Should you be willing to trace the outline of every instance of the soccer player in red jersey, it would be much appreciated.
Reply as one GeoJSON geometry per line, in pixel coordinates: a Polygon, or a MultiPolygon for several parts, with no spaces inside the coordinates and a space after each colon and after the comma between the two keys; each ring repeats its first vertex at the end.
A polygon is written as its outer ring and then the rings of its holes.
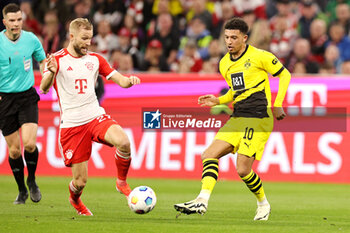
{"type": "Polygon", "coordinates": [[[70,202],[77,211],[79,215],[92,215],[91,211],[82,203],[80,197],[87,181],[88,175],[88,161],[91,155],[91,150],[93,141],[116,147],[115,160],[118,172],[118,177],[116,183],[116,188],[127,197],[132,192],[126,181],[127,175],[131,160],[130,153],[130,142],[124,130],[110,116],[106,114],[104,109],[100,107],[94,89],[97,78],[99,74],[114,82],[124,88],[128,88],[134,85],[140,84],[140,80],[137,76],[126,77],[121,74],[112,68],[103,57],[95,53],[88,52],[88,48],[90,44],[93,33],[93,29],[91,24],[87,19],[77,18],[71,22],[69,29],[70,39],[68,47],[48,56],[43,78],[41,82],[40,89],[42,93],[46,93],[53,84],[59,99],[61,114],[59,145],[60,151],[64,159],[65,165],[72,168],[73,180],[69,183],[70,202]]]}

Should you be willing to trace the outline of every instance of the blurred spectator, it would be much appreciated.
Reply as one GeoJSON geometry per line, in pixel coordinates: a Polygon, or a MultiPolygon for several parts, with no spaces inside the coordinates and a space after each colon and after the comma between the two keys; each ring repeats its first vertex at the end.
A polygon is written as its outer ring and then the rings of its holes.
{"type": "Polygon", "coordinates": [[[333,44],[337,46],[340,52],[340,56],[341,60],[350,60],[350,38],[345,35],[345,30],[342,24],[338,23],[334,23],[330,26],[329,31],[330,39],[326,44],[327,47],[329,44],[333,44]]]}
{"type": "Polygon", "coordinates": [[[43,36],[43,47],[46,53],[54,53],[62,48],[62,44],[61,43],[63,42],[60,36],[62,34],[60,31],[60,24],[57,15],[56,11],[52,10],[51,10],[47,12],[46,13],[44,17],[44,25],[42,34],[43,36]]]}
{"type": "Polygon", "coordinates": [[[350,75],[350,60],[346,61],[344,61],[341,66],[341,74],[345,74],[350,75]]]}
{"type": "Polygon", "coordinates": [[[276,5],[277,0],[265,0],[266,4],[266,8],[265,6],[266,11],[266,15],[268,19],[272,18],[273,16],[277,14],[277,10],[276,5]]]}
{"type": "Polygon", "coordinates": [[[191,5],[191,10],[189,10],[186,16],[187,22],[191,22],[193,18],[198,17],[196,18],[200,18],[205,25],[206,29],[207,29],[210,31],[212,28],[212,17],[211,12],[215,11],[214,10],[214,3],[207,0],[193,0],[192,7],[191,5]]]}
{"type": "Polygon", "coordinates": [[[231,0],[224,0],[224,1],[220,3],[220,1],[218,4],[219,6],[215,12],[214,16],[213,14],[213,18],[214,26],[213,24],[212,34],[213,38],[219,38],[223,30],[224,25],[226,21],[234,16],[233,9],[233,7],[230,1],[231,0]]]}
{"type": "Polygon", "coordinates": [[[231,0],[232,5],[234,9],[234,15],[240,17],[241,17],[245,14],[243,13],[248,11],[251,12],[259,19],[266,19],[267,17],[265,11],[265,7],[266,3],[265,0],[231,0]]]}
{"type": "Polygon", "coordinates": [[[270,51],[280,58],[281,62],[284,63],[286,58],[290,53],[293,46],[294,42],[297,37],[297,17],[290,11],[289,0],[277,0],[276,6],[278,11],[277,15],[273,16],[270,21],[270,27],[272,34],[271,44],[270,47],[270,51]]]}
{"type": "Polygon", "coordinates": [[[294,27],[290,28],[288,28],[290,22],[287,17],[281,16],[275,16],[273,21],[276,23],[271,27],[272,24],[270,22],[270,26],[272,34],[270,46],[270,51],[280,58],[281,62],[284,63],[286,58],[287,58],[290,53],[293,46],[294,42],[297,37],[297,32],[295,28],[294,27]]]}
{"type": "Polygon", "coordinates": [[[326,6],[329,0],[316,0],[316,2],[322,12],[325,12],[326,10],[326,6]]]}
{"type": "Polygon", "coordinates": [[[167,62],[169,66],[174,62],[175,62],[179,46],[179,33],[177,29],[174,24],[172,16],[168,13],[160,13],[157,18],[153,24],[154,28],[150,28],[148,35],[152,38],[157,39],[162,43],[163,47],[163,56],[167,58],[167,62]]]}
{"type": "Polygon", "coordinates": [[[137,25],[143,27],[141,28],[145,28],[148,23],[153,17],[152,12],[153,0],[129,0],[129,5],[127,8],[127,14],[131,15],[134,19],[137,25]]]}
{"type": "Polygon", "coordinates": [[[203,62],[198,51],[197,50],[196,42],[193,40],[188,40],[184,48],[184,52],[183,53],[178,59],[178,66],[177,71],[178,73],[182,73],[199,72],[202,68],[202,66],[203,62]]]}
{"type": "Polygon", "coordinates": [[[133,73],[134,71],[132,56],[129,54],[121,54],[121,56],[119,60],[119,63],[118,72],[125,74],[128,73],[133,73]]]}
{"type": "Polygon", "coordinates": [[[298,62],[294,64],[294,67],[292,71],[291,72],[291,73],[296,74],[303,74],[307,73],[307,69],[305,64],[302,62],[298,62]]]}
{"type": "Polygon", "coordinates": [[[90,22],[92,18],[91,13],[92,4],[91,0],[78,0],[73,7],[73,11],[74,15],[73,18],[86,18],[90,20],[90,22]]]}
{"type": "Polygon", "coordinates": [[[130,31],[124,27],[120,29],[120,30],[118,33],[119,45],[119,49],[120,49],[122,53],[127,53],[131,55],[133,60],[133,64],[135,68],[139,70],[140,68],[140,56],[138,48],[137,48],[131,44],[131,40],[132,40],[130,31]]]}
{"type": "Polygon", "coordinates": [[[336,72],[335,68],[332,64],[328,63],[324,63],[320,66],[319,73],[320,74],[336,74],[336,72]]]}
{"type": "Polygon", "coordinates": [[[131,46],[136,48],[139,49],[140,49],[147,45],[146,44],[142,44],[143,41],[145,41],[145,34],[142,28],[136,24],[134,17],[131,14],[127,13],[124,18],[124,26],[130,33],[131,46]]]}
{"type": "Polygon", "coordinates": [[[336,18],[334,22],[336,22],[342,25],[344,25],[343,26],[345,30],[345,34],[347,35],[349,34],[350,24],[350,10],[349,5],[345,3],[341,3],[336,6],[336,18]]]}
{"type": "Polygon", "coordinates": [[[300,18],[298,23],[298,27],[299,35],[303,38],[309,39],[310,37],[310,27],[312,22],[317,18],[322,18],[326,17],[324,16],[320,13],[316,12],[318,11],[317,6],[314,2],[313,0],[302,0],[300,6],[301,17],[300,18]]]}
{"type": "Polygon", "coordinates": [[[144,60],[142,63],[141,69],[142,71],[155,72],[167,72],[169,71],[169,67],[166,61],[166,57],[163,57],[162,45],[160,41],[155,39],[154,39],[149,42],[145,53],[144,60]]]}
{"type": "Polygon", "coordinates": [[[219,71],[219,63],[224,54],[220,49],[221,48],[220,43],[218,40],[212,40],[209,45],[208,49],[209,53],[209,58],[204,61],[203,62],[201,73],[218,73],[219,71]]]}
{"type": "Polygon", "coordinates": [[[208,48],[209,44],[212,39],[212,37],[209,32],[206,28],[205,24],[200,17],[194,17],[191,21],[189,26],[187,30],[186,36],[181,39],[180,44],[179,55],[181,56],[183,52],[184,48],[188,41],[188,40],[192,40],[196,41],[196,42],[200,56],[203,60],[208,58],[208,48]]]}
{"type": "Polygon", "coordinates": [[[140,25],[142,24],[144,20],[143,13],[144,2],[141,0],[133,0],[129,1],[131,2],[127,11],[128,14],[134,17],[136,23],[140,25]]]}
{"type": "Polygon", "coordinates": [[[326,22],[320,19],[314,19],[311,24],[310,27],[310,37],[311,53],[313,57],[314,60],[321,64],[324,62],[325,43],[326,43],[328,39],[327,32],[327,27],[326,22]]]}
{"type": "Polygon", "coordinates": [[[318,73],[319,68],[317,63],[311,60],[310,47],[309,41],[303,38],[298,38],[295,42],[292,55],[289,58],[286,63],[286,68],[293,73],[318,73]]]}
{"type": "Polygon", "coordinates": [[[250,44],[260,49],[263,49],[268,51],[270,47],[271,37],[271,31],[269,26],[269,22],[266,20],[260,20],[255,22],[250,30],[250,34],[248,38],[248,44],[250,44]]]}
{"type": "Polygon", "coordinates": [[[337,16],[336,18],[336,9],[337,5],[344,3],[347,3],[345,4],[350,5],[350,0],[328,0],[328,2],[326,6],[326,10],[328,18],[329,18],[331,22],[332,21],[336,20],[337,16]]]}
{"type": "Polygon", "coordinates": [[[49,11],[54,10],[57,12],[57,15],[61,25],[64,25],[66,21],[67,21],[71,14],[70,9],[65,2],[66,1],[54,0],[33,0],[33,11],[38,20],[42,23],[44,23],[44,18],[45,14],[49,11]]]}
{"type": "Polygon", "coordinates": [[[173,16],[176,16],[183,13],[184,12],[182,6],[181,2],[178,0],[154,0],[152,11],[153,14],[156,15],[163,13],[169,13],[173,16]]]}
{"type": "Polygon", "coordinates": [[[128,53],[128,52],[132,46],[130,36],[131,36],[130,31],[126,28],[124,27],[120,29],[118,33],[119,45],[119,47],[123,53],[128,53]]]}
{"type": "Polygon", "coordinates": [[[38,36],[40,36],[41,30],[41,26],[37,19],[35,18],[33,13],[32,10],[31,2],[29,1],[23,1],[22,3],[21,1],[20,7],[22,11],[23,21],[23,30],[30,31],[37,35],[38,36]]]}
{"type": "Polygon", "coordinates": [[[202,70],[201,68],[200,73],[207,74],[213,74],[218,73],[216,64],[214,63],[210,60],[205,60],[204,62],[203,60],[202,66],[202,70]]]}
{"type": "Polygon", "coordinates": [[[103,20],[107,20],[111,25],[112,29],[112,31],[115,31],[119,26],[123,19],[123,15],[126,13],[126,9],[123,1],[117,0],[108,0],[104,1],[97,1],[95,5],[94,6],[95,8],[95,12],[93,16],[93,22],[96,24],[103,20]]]}
{"type": "MultiPolygon", "coordinates": [[[[295,21],[296,21],[295,19],[296,17],[291,10],[292,9],[290,5],[290,1],[288,0],[276,0],[275,3],[276,3],[276,7],[277,11],[276,15],[279,16],[289,17],[295,21]]],[[[270,19],[273,20],[273,17],[270,19]]],[[[293,22],[291,23],[296,23],[294,22],[293,22]]]]}
{"type": "Polygon", "coordinates": [[[323,64],[324,65],[332,66],[335,71],[335,73],[339,73],[341,72],[341,68],[342,60],[340,57],[340,53],[338,48],[336,45],[332,44],[331,44],[326,48],[325,53],[325,60],[323,64]]]}
{"type": "Polygon", "coordinates": [[[256,21],[256,17],[253,11],[248,10],[244,12],[242,18],[247,24],[249,29],[248,36],[249,37],[251,30],[251,29],[256,21]]]}
{"type": "Polygon", "coordinates": [[[98,23],[97,28],[97,35],[93,37],[92,42],[94,44],[96,44],[96,52],[100,53],[102,55],[108,60],[110,56],[112,50],[116,49],[119,45],[119,42],[117,36],[113,33],[111,31],[111,27],[110,23],[106,20],[102,20],[98,23]]]}
{"type": "Polygon", "coordinates": [[[118,49],[112,50],[111,55],[109,60],[109,64],[115,69],[118,70],[120,62],[120,58],[121,58],[123,53],[122,52],[119,48],[118,49]]]}
{"type": "Polygon", "coordinates": [[[210,62],[214,70],[214,72],[218,72],[219,70],[219,63],[225,52],[220,49],[220,42],[217,40],[212,40],[209,45],[208,49],[209,55],[208,60],[207,58],[206,62],[210,62]]]}

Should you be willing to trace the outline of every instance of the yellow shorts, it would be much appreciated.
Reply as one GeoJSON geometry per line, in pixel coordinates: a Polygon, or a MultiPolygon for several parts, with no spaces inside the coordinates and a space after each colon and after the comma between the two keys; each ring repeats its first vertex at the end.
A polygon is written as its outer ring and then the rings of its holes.
{"type": "Polygon", "coordinates": [[[221,140],[229,143],[234,146],[233,153],[239,153],[250,157],[254,156],[256,160],[261,160],[263,153],[265,145],[268,139],[273,128],[273,117],[265,118],[251,118],[235,117],[231,117],[221,129],[218,132],[215,137],[215,139],[221,140]]]}

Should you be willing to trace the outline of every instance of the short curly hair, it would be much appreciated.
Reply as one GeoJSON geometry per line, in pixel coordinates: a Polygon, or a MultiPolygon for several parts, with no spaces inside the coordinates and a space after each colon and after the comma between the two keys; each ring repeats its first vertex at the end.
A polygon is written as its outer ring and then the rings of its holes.
{"type": "Polygon", "coordinates": [[[238,30],[244,34],[247,34],[249,29],[249,28],[246,22],[241,18],[237,17],[234,17],[227,21],[224,27],[224,29],[233,30],[238,30]]]}

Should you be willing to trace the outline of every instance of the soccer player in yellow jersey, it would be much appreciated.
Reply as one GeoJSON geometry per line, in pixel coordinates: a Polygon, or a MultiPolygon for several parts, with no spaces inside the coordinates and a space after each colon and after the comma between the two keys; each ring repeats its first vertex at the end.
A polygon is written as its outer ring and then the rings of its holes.
{"type": "Polygon", "coordinates": [[[200,192],[196,199],[188,202],[174,205],[175,209],[181,213],[190,214],[196,213],[203,214],[207,211],[209,198],[218,178],[218,159],[229,153],[237,153],[237,162],[236,169],[238,174],[250,190],[256,197],[258,206],[254,220],[268,220],[271,208],[264,191],[262,183],[258,175],[252,170],[252,166],[255,160],[261,160],[265,145],[273,128],[273,116],[278,120],[282,120],[286,115],[282,107],[282,103],[286,93],[291,77],[290,73],[283,66],[275,56],[269,52],[258,49],[250,45],[246,44],[248,28],[246,22],[239,18],[233,18],[225,24],[224,32],[225,34],[225,43],[229,52],[220,60],[220,72],[231,89],[225,95],[218,98],[213,95],[207,95],[199,97],[198,102],[201,106],[208,106],[210,107],[230,102],[233,102],[233,112],[232,116],[222,128],[220,129],[211,145],[206,149],[202,155],[203,168],[202,177],[202,187],[200,192]],[[273,108],[273,113],[271,110],[271,94],[268,77],[268,73],[280,77],[278,93],[273,108]]]}

